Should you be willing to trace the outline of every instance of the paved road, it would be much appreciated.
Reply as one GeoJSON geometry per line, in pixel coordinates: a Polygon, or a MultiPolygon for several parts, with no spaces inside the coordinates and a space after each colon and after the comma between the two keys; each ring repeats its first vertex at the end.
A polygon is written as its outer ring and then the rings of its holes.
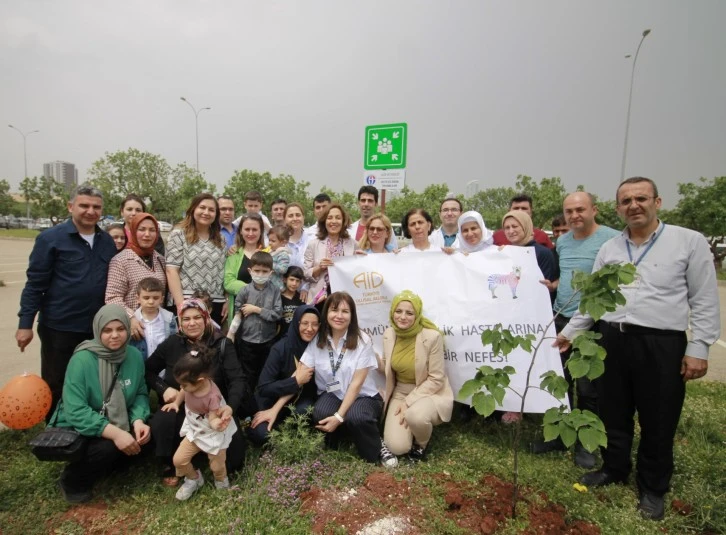
{"type": "MultiPolygon", "coordinates": [[[[17,347],[14,337],[17,326],[17,314],[21,292],[25,282],[25,272],[29,255],[33,244],[32,240],[14,239],[0,239],[0,280],[4,280],[6,287],[0,287],[0,355],[0,387],[6,383],[9,379],[26,371],[39,374],[40,370],[39,344],[37,334],[22,354],[17,347]]],[[[721,323],[722,339],[711,348],[708,374],[706,379],[726,382],[726,283],[719,286],[721,309],[721,323]]]]}

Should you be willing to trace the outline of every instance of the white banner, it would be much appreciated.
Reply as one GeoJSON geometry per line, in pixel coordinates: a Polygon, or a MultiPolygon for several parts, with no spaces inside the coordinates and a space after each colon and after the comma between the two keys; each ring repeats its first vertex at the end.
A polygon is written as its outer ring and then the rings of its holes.
{"type": "MultiPolygon", "coordinates": [[[[389,325],[389,315],[392,298],[403,289],[413,290],[423,300],[425,316],[432,320],[444,334],[446,369],[455,397],[465,381],[473,377],[480,366],[504,367],[511,364],[517,371],[509,386],[522,394],[531,360],[530,354],[517,348],[506,357],[492,355],[491,346],[482,346],[481,334],[485,329],[500,323],[514,334],[534,334],[538,340],[544,335],[548,337],[541,345],[531,373],[530,385],[540,386],[540,374],[552,369],[562,376],[562,366],[558,351],[550,346],[555,334],[554,325],[545,333],[545,327],[553,319],[548,291],[539,281],[542,277],[533,248],[508,246],[500,250],[494,247],[467,256],[462,254],[427,253],[358,255],[337,259],[330,271],[331,288],[335,291],[347,291],[355,300],[360,328],[372,336],[377,353],[382,353],[382,334],[389,325]]],[[[552,407],[558,407],[561,402],[537,388],[530,388],[524,412],[541,413],[552,407]]],[[[503,410],[516,411],[520,410],[521,400],[515,393],[508,390],[503,403],[503,410]]]]}

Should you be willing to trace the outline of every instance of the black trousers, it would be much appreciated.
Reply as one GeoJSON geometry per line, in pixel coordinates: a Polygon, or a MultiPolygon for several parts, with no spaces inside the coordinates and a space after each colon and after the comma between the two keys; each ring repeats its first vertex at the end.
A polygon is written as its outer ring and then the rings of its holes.
{"type": "MultiPolygon", "coordinates": [[[[239,361],[250,388],[249,391],[253,393],[255,392],[259,377],[269,354],[271,348],[274,343],[274,338],[266,342],[260,343],[251,343],[244,340],[240,337],[238,332],[235,338],[235,350],[239,361]]],[[[260,409],[259,408],[253,394],[249,398],[243,401],[237,414],[241,417],[251,416],[260,409]]]]}
{"type": "MultiPolygon", "coordinates": [[[[167,412],[159,410],[152,417],[149,422],[152,434],[152,441],[156,456],[169,464],[182,439],[179,433],[185,417],[183,404],[178,413],[173,411],[167,412]]],[[[230,474],[240,469],[244,463],[247,445],[238,420],[236,420],[238,429],[233,436],[227,450],[226,461],[227,472],[230,474]]],[[[206,460],[206,454],[201,453],[204,457],[206,460]]]]}
{"type": "Polygon", "coordinates": [[[57,403],[61,398],[66,369],[77,345],[84,341],[93,338],[93,332],[85,333],[69,332],[52,329],[39,323],[37,327],[37,331],[41,345],[40,351],[41,361],[41,376],[49,385],[52,395],[52,402],[51,407],[46,417],[46,423],[49,421],[55,410],[57,403]]]}
{"type": "MultiPolygon", "coordinates": [[[[598,414],[596,380],[592,381],[586,377],[582,377],[574,380],[565,364],[571,354],[571,347],[568,350],[560,354],[565,378],[569,384],[568,397],[571,409],[577,408],[581,410],[588,410],[596,414],[598,414]],[[577,394],[577,401],[574,400],[574,392],[576,388],[577,394]]],[[[558,335],[571,319],[562,316],[555,317],[555,327],[558,335]]]]}
{"type": "Polygon", "coordinates": [[[77,462],[67,464],[61,475],[61,485],[72,492],[90,491],[95,483],[115,470],[120,470],[126,468],[132,462],[139,458],[147,451],[148,443],[143,446],[141,454],[134,456],[128,456],[116,448],[112,440],[99,437],[89,437],[87,441],[87,448],[84,458],[77,462]]]}
{"type": "MultiPolygon", "coordinates": [[[[335,441],[344,432],[351,438],[361,458],[370,462],[376,462],[379,458],[382,442],[379,427],[379,421],[383,408],[383,401],[379,394],[373,397],[358,397],[353,403],[345,415],[345,422],[332,434],[335,441]]],[[[320,396],[314,406],[313,415],[313,423],[315,424],[337,412],[342,402],[334,394],[325,392],[320,396]]]]}
{"type": "Polygon", "coordinates": [[[631,452],[634,433],[634,415],[636,410],[642,434],[637,454],[636,477],[639,490],[661,496],[667,492],[673,471],[673,443],[685,396],[685,384],[680,373],[681,365],[687,342],[685,332],[665,331],[657,334],[643,332],[625,333],[601,321],[601,343],[607,352],[604,374],[597,381],[600,416],[606,428],[608,445],[602,452],[604,470],[618,477],[626,478],[632,469],[631,452]]]}

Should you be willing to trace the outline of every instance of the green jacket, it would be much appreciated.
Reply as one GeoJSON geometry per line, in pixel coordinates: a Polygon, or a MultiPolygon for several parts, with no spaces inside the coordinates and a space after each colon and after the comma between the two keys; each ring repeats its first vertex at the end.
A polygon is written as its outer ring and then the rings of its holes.
{"type": "MultiPolygon", "coordinates": [[[[100,437],[109,422],[105,416],[99,414],[106,392],[101,392],[98,365],[98,359],[94,353],[83,349],[73,355],[68,365],[63,388],[62,399],[51,421],[55,427],[73,428],[83,436],[100,437]]],[[[118,380],[121,383],[129,417],[129,426],[139,419],[145,422],[150,414],[148,393],[145,381],[145,367],[140,351],[128,345],[126,360],[121,364],[118,380]]]]}
{"type": "Polygon", "coordinates": [[[229,325],[234,315],[234,302],[239,291],[247,284],[237,278],[239,270],[242,264],[244,256],[244,251],[240,248],[235,254],[227,257],[225,263],[223,287],[228,297],[228,312],[227,325],[229,325]]]}

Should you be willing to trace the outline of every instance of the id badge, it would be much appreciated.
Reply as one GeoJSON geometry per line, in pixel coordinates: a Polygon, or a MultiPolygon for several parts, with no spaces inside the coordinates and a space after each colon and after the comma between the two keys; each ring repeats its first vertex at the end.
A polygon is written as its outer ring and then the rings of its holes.
{"type": "Polygon", "coordinates": [[[336,380],[333,381],[328,383],[326,383],[326,392],[331,393],[335,393],[341,391],[341,388],[340,381],[336,380]]]}

